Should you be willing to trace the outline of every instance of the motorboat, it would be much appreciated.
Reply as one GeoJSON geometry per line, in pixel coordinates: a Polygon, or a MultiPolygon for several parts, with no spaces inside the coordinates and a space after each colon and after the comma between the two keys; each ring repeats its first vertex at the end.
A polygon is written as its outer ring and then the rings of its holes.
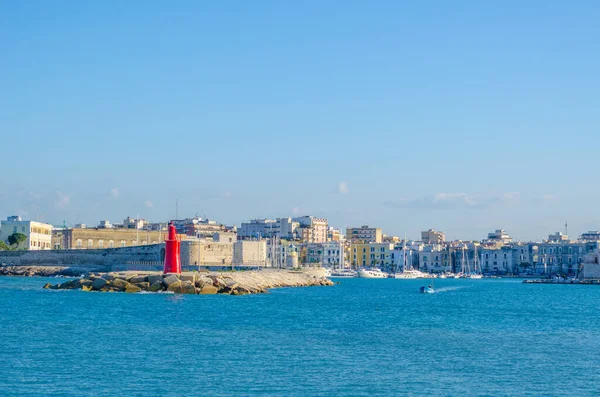
{"type": "Polygon", "coordinates": [[[466,278],[475,279],[481,279],[484,277],[480,274],[477,274],[473,273],[475,274],[470,274],[466,276],[466,278]]]}
{"type": "Polygon", "coordinates": [[[375,268],[371,269],[363,268],[358,271],[358,276],[361,278],[386,278],[389,276],[388,275],[379,269],[375,268]]]}
{"type": "Polygon", "coordinates": [[[349,269],[339,269],[335,270],[335,268],[331,273],[331,277],[334,278],[353,278],[357,277],[357,272],[353,270],[349,269]]]}
{"type": "Polygon", "coordinates": [[[331,269],[327,268],[323,268],[324,270],[324,277],[330,277],[332,276],[332,272],[331,269]]]}
{"type": "Polygon", "coordinates": [[[425,294],[432,294],[435,292],[432,285],[427,285],[429,286],[424,286],[420,287],[419,292],[425,294]]]}
{"type": "Polygon", "coordinates": [[[429,278],[430,276],[429,274],[422,272],[418,270],[410,269],[408,269],[403,271],[392,275],[390,277],[398,279],[410,279],[425,278],[429,278]]]}

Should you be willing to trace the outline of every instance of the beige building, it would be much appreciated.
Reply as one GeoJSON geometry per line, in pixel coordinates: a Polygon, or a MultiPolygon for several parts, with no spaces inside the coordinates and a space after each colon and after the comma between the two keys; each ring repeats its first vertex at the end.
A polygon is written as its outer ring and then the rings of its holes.
{"type": "Polygon", "coordinates": [[[248,240],[244,240],[242,241],[238,241],[233,244],[233,264],[239,266],[266,266],[267,262],[267,241],[265,240],[252,241],[248,240]]]}
{"type": "Polygon", "coordinates": [[[421,241],[426,244],[440,244],[444,242],[445,242],[445,233],[443,232],[437,231],[433,229],[429,229],[429,230],[421,232],[421,241]]]}
{"type": "Polygon", "coordinates": [[[368,225],[364,225],[359,228],[346,228],[346,239],[354,243],[382,243],[383,239],[382,228],[377,228],[369,227],[368,225]]]}
{"type": "Polygon", "coordinates": [[[308,243],[323,243],[327,241],[328,229],[328,223],[327,219],[323,218],[318,218],[311,216],[302,216],[304,217],[293,218],[293,222],[298,222],[302,231],[301,237],[303,242],[308,243]]]}
{"type": "MultiPolygon", "coordinates": [[[[57,229],[52,232],[52,249],[100,249],[125,247],[163,243],[168,234],[166,231],[155,231],[134,229],[116,228],[73,228],[69,229],[57,229]]],[[[178,238],[183,240],[188,236],[179,234],[178,238]]]]}
{"type": "Polygon", "coordinates": [[[18,216],[9,216],[6,221],[0,221],[0,241],[6,242],[8,245],[8,238],[13,234],[20,233],[26,236],[27,238],[24,242],[19,245],[19,248],[29,250],[47,250],[52,249],[51,243],[53,226],[45,223],[33,221],[24,221],[18,216]]]}
{"type": "Polygon", "coordinates": [[[181,261],[183,266],[231,266],[233,258],[233,243],[227,242],[219,242],[199,240],[188,240],[186,241],[182,241],[181,254],[181,261]]]}

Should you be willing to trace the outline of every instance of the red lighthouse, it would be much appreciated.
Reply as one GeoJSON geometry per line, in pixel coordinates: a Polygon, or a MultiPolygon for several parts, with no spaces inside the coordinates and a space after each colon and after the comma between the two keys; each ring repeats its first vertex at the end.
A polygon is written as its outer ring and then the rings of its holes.
{"type": "Polygon", "coordinates": [[[176,229],[171,221],[168,228],[168,238],[165,242],[164,273],[181,273],[180,252],[180,241],[177,240],[176,229]]]}

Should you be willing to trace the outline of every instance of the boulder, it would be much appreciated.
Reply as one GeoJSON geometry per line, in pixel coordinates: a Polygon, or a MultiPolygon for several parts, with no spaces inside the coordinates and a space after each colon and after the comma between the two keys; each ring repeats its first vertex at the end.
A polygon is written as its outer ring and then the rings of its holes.
{"type": "Polygon", "coordinates": [[[142,290],[148,290],[150,286],[151,285],[147,282],[140,282],[132,284],[138,287],[142,290]]]}
{"type": "Polygon", "coordinates": [[[91,291],[92,289],[92,287],[90,286],[82,285],[82,288],[80,288],[84,291],[91,291]]]}
{"type": "Polygon", "coordinates": [[[61,284],[57,287],[60,289],[76,289],[81,288],[82,279],[76,279],[61,284]]]}
{"type": "Polygon", "coordinates": [[[143,275],[137,275],[132,277],[131,277],[129,281],[130,283],[135,284],[144,282],[148,282],[148,277],[143,275]]]}
{"type": "Polygon", "coordinates": [[[162,284],[163,276],[162,274],[155,274],[153,275],[149,275],[147,280],[152,286],[156,281],[160,281],[162,284]]]}
{"type": "Polygon", "coordinates": [[[167,286],[167,290],[171,292],[178,293],[180,293],[181,289],[181,282],[178,281],[167,286]]]}
{"type": "Polygon", "coordinates": [[[183,281],[189,281],[194,284],[196,280],[196,275],[193,273],[190,273],[186,274],[181,274],[180,276],[180,280],[183,281]]]}
{"type": "Polygon", "coordinates": [[[221,278],[217,277],[212,277],[213,285],[219,289],[227,287],[227,283],[221,278]]]}
{"type": "Polygon", "coordinates": [[[199,282],[203,285],[213,285],[213,280],[209,277],[202,275],[200,275],[197,279],[197,283],[199,282]]]}
{"type": "Polygon", "coordinates": [[[103,274],[103,278],[108,281],[110,281],[114,279],[115,277],[113,275],[109,274],[105,274],[104,276],[103,274]]]}
{"type": "Polygon", "coordinates": [[[196,293],[194,283],[188,280],[181,282],[181,293],[186,294],[194,294],[196,293]]]}
{"type": "Polygon", "coordinates": [[[135,285],[129,284],[129,285],[125,290],[126,293],[136,293],[141,291],[141,289],[135,285]]]}
{"type": "Polygon", "coordinates": [[[107,282],[108,281],[103,278],[96,278],[92,283],[92,287],[93,289],[98,291],[102,289],[107,283],[107,282]]]}
{"type": "Polygon", "coordinates": [[[215,286],[211,285],[204,285],[206,286],[202,287],[200,293],[203,294],[215,294],[217,293],[217,289],[215,286]]]}
{"type": "Polygon", "coordinates": [[[109,283],[111,289],[121,291],[125,291],[130,285],[130,283],[119,278],[116,278],[109,283]]]}
{"type": "Polygon", "coordinates": [[[167,287],[171,286],[173,284],[179,283],[180,281],[178,277],[174,274],[169,274],[164,276],[162,281],[165,285],[167,287]]]}
{"type": "Polygon", "coordinates": [[[162,291],[164,288],[164,286],[162,282],[162,277],[161,280],[158,280],[153,283],[153,285],[152,283],[148,289],[149,291],[154,292],[162,291]]]}

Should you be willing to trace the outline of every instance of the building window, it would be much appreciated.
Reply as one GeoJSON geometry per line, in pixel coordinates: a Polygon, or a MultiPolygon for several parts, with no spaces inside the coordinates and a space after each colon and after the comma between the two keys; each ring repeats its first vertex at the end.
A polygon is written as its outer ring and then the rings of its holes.
{"type": "Polygon", "coordinates": [[[87,248],[90,249],[93,247],[93,240],[89,239],[88,238],[87,244],[87,248]]]}
{"type": "Polygon", "coordinates": [[[126,241],[122,240],[121,240],[120,244],[121,242],[121,247],[125,247],[126,245],[126,241]]]}
{"type": "Polygon", "coordinates": [[[80,249],[81,247],[82,249],[82,241],[81,239],[77,239],[76,243],[76,247],[80,249]]]}
{"type": "Polygon", "coordinates": [[[104,248],[104,244],[103,240],[99,240],[98,243],[98,248],[100,248],[100,249],[104,248]]]}
{"type": "Polygon", "coordinates": [[[113,240],[109,240],[109,245],[108,243],[109,248],[114,248],[114,242],[113,240]]]}

